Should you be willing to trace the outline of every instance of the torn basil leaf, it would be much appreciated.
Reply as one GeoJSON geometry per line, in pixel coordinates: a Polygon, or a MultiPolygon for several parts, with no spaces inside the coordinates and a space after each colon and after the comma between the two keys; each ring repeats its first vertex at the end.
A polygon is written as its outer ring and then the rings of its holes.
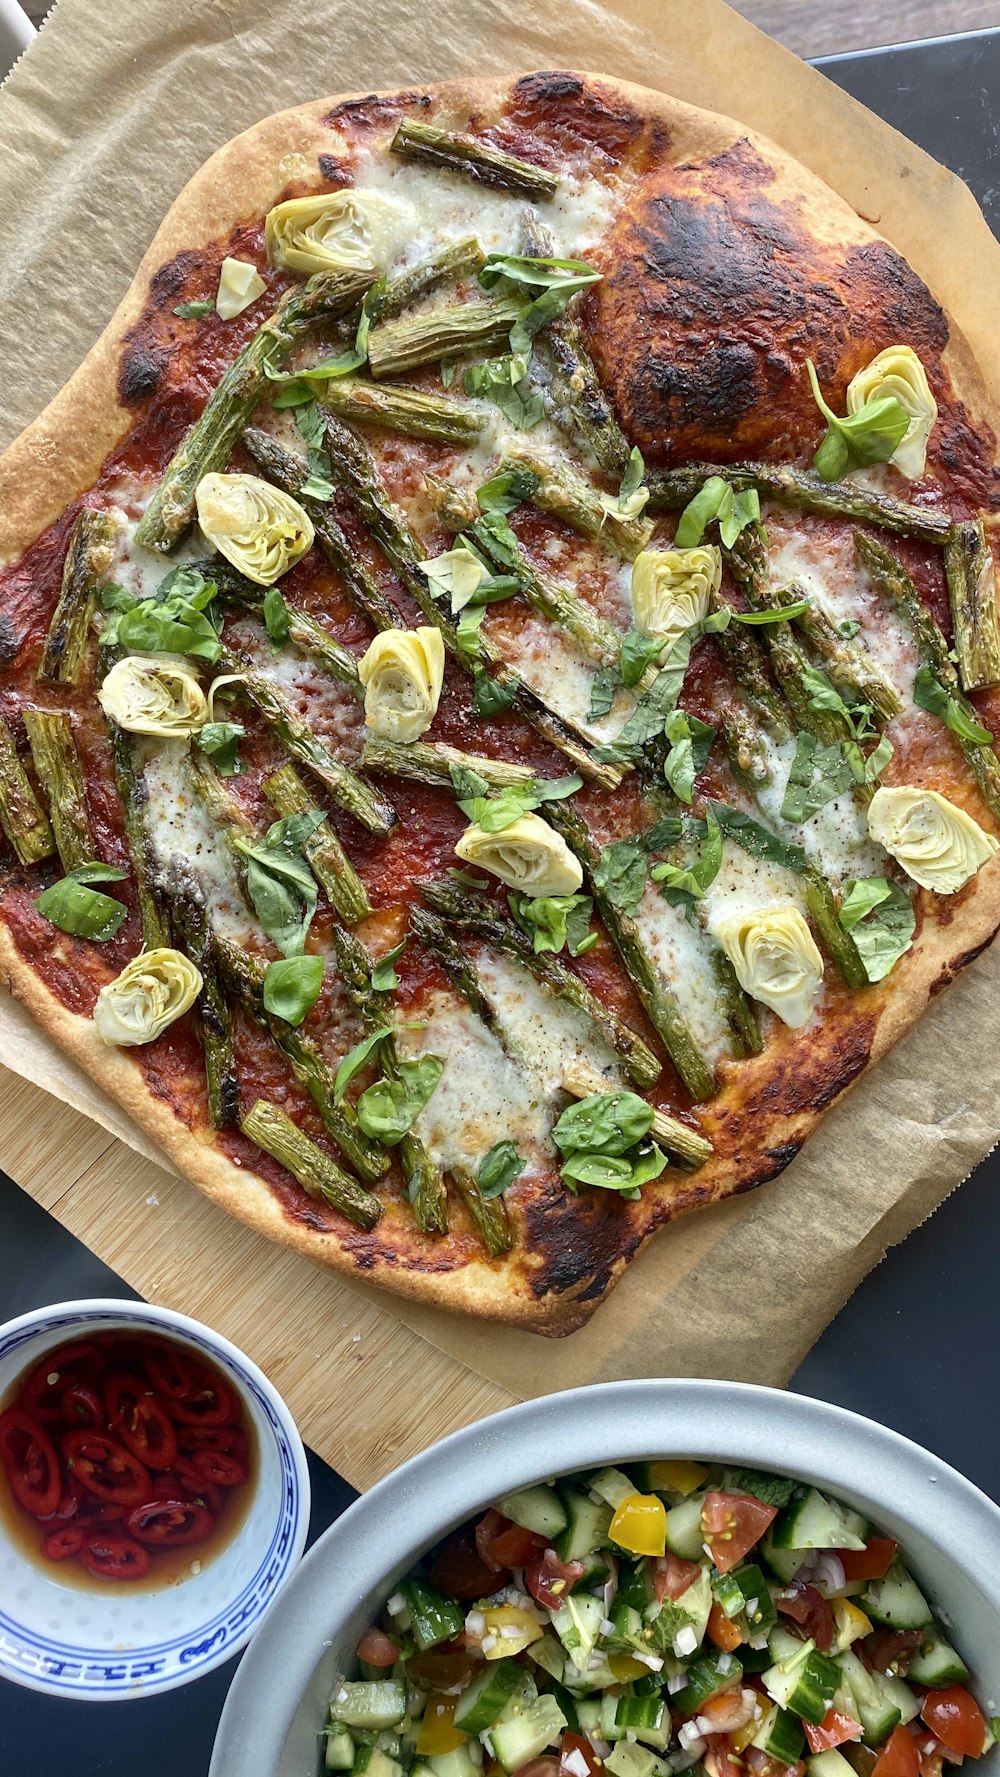
{"type": "Polygon", "coordinates": [[[706,806],[713,814],[724,836],[731,839],[750,855],[763,861],[801,873],[806,868],[806,853],[801,845],[779,838],[747,814],[720,802],[710,801],[706,806]]]}
{"type": "Polygon", "coordinates": [[[93,882],[119,881],[127,878],[127,871],[95,861],[78,866],[36,898],[35,904],[40,914],[50,923],[67,934],[103,943],[114,938],[127,915],[127,908],[116,899],[98,892],[87,885],[93,882]]]}
{"type": "Polygon", "coordinates": [[[246,730],[241,724],[226,722],[210,722],[203,725],[194,738],[199,749],[211,756],[219,775],[223,777],[231,777],[242,773],[242,763],[239,756],[238,743],[245,735],[246,730]]]}
{"type": "Polygon", "coordinates": [[[622,684],[630,689],[637,685],[647,669],[664,651],[665,644],[663,636],[648,636],[636,629],[631,629],[623,638],[620,651],[620,675],[622,684]]]}
{"type": "Polygon", "coordinates": [[[299,495],[326,502],[333,497],[334,488],[330,458],[325,446],[324,416],[318,402],[312,399],[306,403],[298,405],[295,415],[296,426],[307,447],[307,456],[309,475],[298,490],[299,495]]]}
{"type": "Polygon", "coordinates": [[[541,391],[532,390],[528,378],[528,363],[524,354],[510,354],[469,366],[464,373],[464,386],[466,394],[487,399],[502,412],[515,427],[521,430],[531,430],[542,418],[545,411],[541,391]]]}
{"type": "Polygon", "coordinates": [[[505,515],[532,497],[539,485],[540,478],[534,471],[521,467],[500,471],[478,488],[476,496],[479,507],[483,513],[505,515]]]}
{"type": "Polygon", "coordinates": [[[915,911],[911,901],[901,887],[883,878],[856,880],[847,884],[839,912],[840,923],[852,936],[870,982],[875,983],[885,978],[905,952],[911,947],[916,921],[915,911]]]}
{"type": "Polygon", "coordinates": [[[457,367],[457,361],[453,358],[442,358],[439,365],[439,372],[443,388],[448,389],[453,382],[457,367]]]}
{"type": "Polygon", "coordinates": [[[850,761],[839,744],[821,745],[814,734],[802,731],[797,738],[795,755],[790,770],[781,808],[782,819],[797,825],[804,823],[829,802],[853,787],[856,780],[850,761]]]}
{"type": "Polygon", "coordinates": [[[399,985],[399,980],[393,965],[399,960],[406,948],[408,940],[405,936],[399,943],[388,951],[373,967],[371,974],[371,987],[377,992],[395,991],[399,985]]]}
{"type": "Polygon", "coordinates": [[[665,779],[680,801],[691,804],[695,780],[706,764],[716,733],[715,728],[686,711],[676,710],[667,720],[664,731],[670,746],[664,765],[665,779]]]}
{"type": "Polygon", "coordinates": [[[468,663],[478,662],[480,641],[480,630],[487,607],[483,604],[466,606],[461,612],[456,629],[456,646],[461,657],[468,663]]]}
{"type": "Polygon", "coordinates": [[[265,931],[284,957],[301,954],[318,899],[317,884],[303,850],[306,841],[326,817],[321,811],[315,810],[308,813],[291,815],[271,825],[262,842],[254,844],[234,832],[231,842],[246,860],[247,892],[265,931]]]}
{"type": "Polygon", "coordinates": [[[116,620],[116,640],[128,652],[145,653],[167,652],[185,654],[214,665],[221,656],[221,643],[209,610],[218,590],[215,580],[207,580],[194,568],[178,568],[171,571],[160,584],[154,596],[121,608],[116,620]]]}
{"type": "Polygon", "coordinates": [[[684,549],[698,546],[709,524],[719,522],[721,542],[731,550],[742,530],[760,519],[759,494],[755,488],[737,491],[721,476],[713,476],[708,478],[699,491],[683,510],[675,533],[674,547],[684,549]]]}
{"type": "Polygon", "coordinates": [[[203,318],[215,311],[215,302],[211,300],[194,300],[182,302],[172,308],[172,313],[176,316],[183,319],[194,319],[203,318]]]}
{"type": "Polygon", "coordinates": [[[650,871],[651,878],[658,883],[666,898],[674,905],[681,905],[701,898],[717,875],[722,863],[723,845],[721,830],[713,814],[709,810],[706,822],[706,836],[700,848],[698,858],[690,865],[680,866],[670,862],[664,862],[653,865],[650,871]]]}
{"type": "Polygon", "coordinates": [[[565,1157],[578,1153],[623,1156],[647,1135],[653,1122],[653,1110],[646,1100],[630,1090],[620,1090],[589,1096],[568,1106],[553,1127],[552,1138],[565,1157]]]}
{"type": "Polygon", "coordinates": [[[601,667],[597,671],[592,678],[588,718],[588,722],[598,722],[611,711],[619,681],[618,676],[612,668],[601,667]]]}
{"type": "Polygon", "coordinates": [[[481,667],[477,667],[474,674],[473,701],[474,712],[485,719],[491,718],[511,708],[517,698],[517,685],[503,685],[488,674],[481,667]]]}
{"type": "Polygon", "coordinates": [[[589,931],[594,901],[587,895],[551,896],[534,898],[511,891],[507,898],[515,920],[525,935],[532,939],[535,954],[546,952],[558,954],[566,947],[573,958],[583,955],[597,943],[597,933],[589,931]]]}
{"type": "Polygon", "coordinates": [[[357,1105],[358,1123],[365,1134],[389,1147],[396,1146],[409,1131],[436,1088],[444,1070],[444,1061],[433,1055],[425,1054],[419,1060],[398,1062],[392,1078],[378,1080],[362,1094],[357,1105]]]}
{"type": "Polygon", "coordinates": [[[956,736],[983,747],[992,745],[993,734],[977,723],[961,701],[945,689],[927,664],[922,664],[917,670],[914,682],[914,702],[943,721],[956,736]]]}
{"type": "Polygon", "coordinates": [[[338,1105],[342,1100],[347,1087],[356,1074],[368,1063],[377,1047],[387,1035],[391,1035],[391,1027],[386,1024],[377,1028],[360,1041],[345,1055],[337,1069],[334,1085],[334,1102],[338,1105]]]}
{"type": "Polygon", "coordinates": [[[852,469],[889,461],[909,428],[910,416],[897,399],[891,396],[871,396],[858,411],[843,418],[835,414],[823,398],[813,361],[807,358],[806,367],[814,399],[827,423],[827,432],[813,459],[813,467],[822,480],[836,481],[852,469]]]}
{"type": "Polygon", "coordinates": [[[647,860],[645,848],[641,839],[636,836],[607,844],[602,850],[594,872],[594,885],[614,907],[628,914],[635,913],[642,899],[647,879],[647,860]]]}
{"type": "Polygon", "coordinates": [[[276,649],[280,649],[287,643],[290,633],[290,621],[288,607],[283,595],[277,587],[273,586],[267,590],[262,603],[262,612],[268,636],[276,649]]]}
{"type": "Polygon", "coordinates": [[[300,1025],[317,1000],[322,987],[324,964],[322,956],[301,954],[269,962],[265,973],[263,989],[263,1003],[266,1011],[293,1026],[300,1025]]]}
{"type": "Polygon", "coordinates": [[[506,1140],[495,1143],[482,1159],[477,1172],[477,1182],[481,1197],[488,1201],[500,1196],[512,1185],[525,1169],[526,1161],[522,1158],[513,1142],[506,1140]]]}

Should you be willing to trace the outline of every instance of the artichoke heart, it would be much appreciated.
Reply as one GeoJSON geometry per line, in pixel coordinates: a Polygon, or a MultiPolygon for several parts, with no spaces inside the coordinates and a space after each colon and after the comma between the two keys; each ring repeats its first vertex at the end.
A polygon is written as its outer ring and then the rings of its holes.
{"type": "Polygon", "coordinates": [[[455,846],[456,854],[464,861],[489,871],[507,886],[533,898],[576,894],[582,885],[583,875],[580,863],[561,835],[534,813],[526,813],[498,832],[488,833],[475,823],[468,827],[455,846]]]}
{"type": "Polygon", "coordinates": [[[198,731],[209,718],[208,702],[196,677],[186,666],[156,657],[129,655],[118,661],[106,676],[98,692],[98,701],[107,716],[126,731],[166,738],[184,738],[198,731]]]}
{"type": "Polygon", "coordinates": [[[823,961],[802,912],[790,903],[777,903],[714,921],[712,929],[733,966],[741,987],[749,995],[771,1009],[788,1027],[799,1028],[809,1020],[823,977],[823,961]]]}
{"type": "Polygon", "coordinates": [[[484,580],[488,578],[488,571],[484,563],[469,549],[457,547],[436,557],[423,560],[418,565],[426,575],[434,588],[450,598],[452,612],[458,613],[473,600],[484,580]]]}
{"type": "Polygon", "coordinates": [[[359,678],[365,689],[364,709],[367,726],[372,732],[390,740],[407,743],[416,740],[429,726],[436,714],[443,684],[444,664],[444,646],[440,632],[428,625],[411,630],[388,629],[377,636],[358,663],[359,678]]]}
{"type": "Polygon", "coordinates": [[[897,345],[884,349],[853,377],[847,388],[846,401],[849,415],[857,412],[872,398],[894,397],[909,416],[910,422],[906,432],[889,460],[909,479],[917,479],[924,474],[928,438],[938,415],[938,407],[921,360],[911,346],[897,345]]]}
{"type": "Polygon", "coordinates": [[[199,524],[208,541],[232,564],[255,583],[265,586],[272,585],[311,547],[314,535],[313,526],[306,512],[293,497],[250,473],[212,473],[203,476],[196,489],[196,504],[199,524]]]}
{"type": "Polygon", "coordinates": [[[969,814],[934,790],[901,786],[878,788],[868,808],[868,824],[871,837],[888,851],[916,883],[938,894],[955,894],[1000,848],[969,814]]]}
{"type": "Polygon", "coordinates": [[[713,545],[663,551],[643,550],[636,558],[632,569],[631,594],[637,627],[645,634],[672,643],[688,629],[707,615],[711,596],[721,585],[722,565],[721,551],[713,545]]]}
{"type": "Polygon", "coordinates": [[[223,320],[234,319],[262,295],[268,286],[252,263],[226,256],[222,263],[216,300],[216,311],[223,320]]]}
{"type": "Polygon", "coordinates": [[[93,1015],[98,1035],[109,1046],[135,1046],[151,1042],[192,1006],[201,990],[203,979],[198,969],[185,955],[173,948],[165,947],[142,952],[125,967],[117,978],[100,990],[93,1015]]]}
{"type": "Polygon", "coordinates": [[[416,231],[417,215],[409,201],[375,191],[353,188],[286,200],[268,211],[264,238],[270,263],[304,275],[341,270],[385,270],[416,231]]]}

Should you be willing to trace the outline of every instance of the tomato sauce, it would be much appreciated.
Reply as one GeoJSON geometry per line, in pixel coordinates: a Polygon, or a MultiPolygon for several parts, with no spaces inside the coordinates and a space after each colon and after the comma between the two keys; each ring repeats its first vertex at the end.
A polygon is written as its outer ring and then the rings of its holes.
{"type": "Polygon", "coordinates": [[[0,1410],[0,1520],[14,1545],[51,1576],[73,1587],[105,1588],[110,1584],[142,1592],[183,1583],[226,1547],[244,1523],[257,1479],[258,1453],[255,1429],[239,1393],[214,1363],[188,1346],[158,1334],[130,1329],[82,1336],[48,1352],[12,1383],[0,1410]]]}

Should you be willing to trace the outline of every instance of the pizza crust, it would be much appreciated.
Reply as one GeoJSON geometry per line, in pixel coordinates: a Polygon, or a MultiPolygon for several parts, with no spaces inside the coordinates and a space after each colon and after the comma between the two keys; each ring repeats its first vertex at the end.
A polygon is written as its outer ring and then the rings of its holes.
{"type": "MultiPolygon", "coordinates": [[[[863,1044],[849,1057],[819,1055],[828,1085],[801,1111],[762,1113],[753,1097],[757,1077],[773,1072],[781,1057],[741,1064],[744,1088],[726,1107],[755,1117],[760,1163],[753,1174],[732,1164],[723,1151],[699,1174],[672,1173],[639,1204],[626,1205],[628,1232],[611,1261],[596,1273],[579,1267],[564,1288],[539,1254],[516,1250],[508,1262],[475,1257],[452,1268],[422,1268],[401,1243],[400,1264],[376,1250],[361,1261],[329,1234],[308,1227],[287,1215],[265,1178],[232,1162],[181,1122],[167,1104],[153,1097],[130,1057],[99,1042],[91,1020],[68,1012],[24,959],[7,928],[0,924],[0,977],[55,1042],[116,1100],[186,1176],[223,1208],[261,1233],[340,1271],[410,1297],[539,1332],[568,1333],[583,1323],[658,1225],[680,1212],[748,1188],[782,1169],[818,1121],[827,1103],[856,1081],[921,1016],[932,996],[991,940],[1000,924],[1000,860],[989,866],[932,919],[928,897],[918,948],[900,964],[889,998],[873,988],[857,998],[863,1044]]],[[[0,458],[0,563],[15,562],[75,497],[92,486],[106,457],[133,427],[134,415],[116,396],[122,343],[144,313],[156,272],[179,253],[205,246],[248,218],[258,218],[286,191],[300,155],[311,171],[319,154],[337,154],[338,138],[327,120],[332,110],[366,94],[309,103],[266,119],[219,150],[178,195],[137,270],[132,286],[98,342],[61,392],[0,458]]],[[[818,236],[864,242],[881,240],[826,185],[772,144],[730,120],[635,86],[585,75],[529,77],[538,80],[579,82],[582,95],[632,118],[647,147],[668,138],[673,164],[723,154],[745,140],[773,168],[779,183],[798,194],[818,236]]],[[[511,92],[511,80],[454,81],[424,94],[382,95],[448,126],[497,121],[511,92]]],[[[942,359],[956,394],[994,443],[1000,417],[962,334],[951,326],[942,359]]]]}

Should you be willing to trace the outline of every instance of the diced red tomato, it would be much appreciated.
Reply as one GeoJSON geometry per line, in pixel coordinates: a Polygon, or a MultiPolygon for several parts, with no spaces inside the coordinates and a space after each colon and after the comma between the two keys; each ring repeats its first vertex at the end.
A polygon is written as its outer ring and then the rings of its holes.
{"type": "Polygon", "coordinates": [[[137,1505],[150,1496],[151,1484],[148,1472],[140,1461],[121,1444],[100,1433],[84,1430],[68,1433],[63,1440],[63,1453],[73,1474],[87,1492],[102,1500],[121,1505],[137,1505]]]}
{"type": "Polygon", "coordinates": [[[466,1601],[474,1600],[491,1595],[503,1584],[503,1570],[486,1563],[479,1554],[472,1529],[466,1527],[447,1540],[430,1569],[429,1576],[431,1584],[451,1596],[466,1601]]]}
{"type": "Polygon", "coordinates": [[[820,1650],[826,1652],[831,1646],[835,1630],[834,1616],[830,1604],[815,1587],[803,1582],[793,1581],[791,1585],[775,1594],[775,1604],[780,1613],[789,1617],[805,1629],[807,1636],[813,1639],[820,1650]]]}
{"type": "Polygon", "coordinates": [[[985,1742],[986,1728],[985,1720],[972,1694],[962,1686],[957,1685],[929,1691],[925,1696],[921,1705],[921,1717],[947,1751],[974,1758],[981,1756],[985,1742]]]}
{"type": "Polygon", "coordinates": [[[699,1564],[684,1560],[668,1550],[664,1555],[655,1558],[653,1564],[653,1586],[655,1599],[661,1603],[668,1599],[676,1601],[698,1578],[701,1570],[699,1564]]]}
{"type": "Polygon", "coordinates": [[[535,1601],[544,1607],[557,1610],[567,1595],[586,1570],[585,1563],[579,1560],[563,1563],[551,1548],[547,1547],[524,1567],[525,1583],[535,1601]]]}
{"type": "Polygon", "coordinates": [[[741,1761],[735,1754],[725,1733],[720,1733],[711,1743],[704,1756],[703,1764],[710,1777],[743,1777],[741,1761]]]}
{"type": "Polygon", "coordinates": [[[598,1773],[604,1768],[602,1762],[597,1756],[589,1740],[582,1736],[567,1729],[562,1736],[560,1744],[560,1777],[580,1777],[579,1763],[581,1759],[585,1764],[590,1777],[598,1777],[598,1773]]]}
{"type": "Polygon", "coordinates": [[[554,1755],[541,1755],[529,1761],[523,1765],[514,1773],[512,1777],[559,1777],[560,1767],[559,1757],[554,1755]]]}
{"type": "Polygon", "coordinates": [[[373,1625],[366,1630],[358,1644],[357,1651],[358,1659],[372,1666],[388,1669],[394,1665],[399,1655],[399,1647],[391,1638],[373,1625]]]}
{"type": "Polygon", "coordinates": [[[761,1749],[749,1746],[743,1754],[744,1765],[757,1777],[804,1777],[805,1767],[803,1760],[791,1765],[786,1765],[761,1749]]]}
{"type": "Polygon", "coordinates": [[[698,1710],[698,1720],[711,1725],[706,1731],[712,1734],[733,1734],[753,1720],[757,1700],[756,1693],[748,1689],[733,1688],[719,1693],[705,1701],[698,1710]]]}
{"type": "Polygon", "coordinates": [[[185,1545],[207,1536],[212,1529],[213,1518],[207,1507],[186,1499],[153,1498],[134,1508],[128,1515],[128,1531],[141,1543],[154,1547],[173,1547],[185,1545]]]}
{"type": "Polygon", "coordinates": [[[932,1750],[921,1750],[919,1755],[920,1777],[943,1777],[944,1751],[936,1741],[931,1743],[932,1750]]]}
{"type": "Polygon", "coordinates": [[[708,1637],[716,1647],[731,1653],[741,1644],[742,1636],[737,1624],[728,1618],[718,1603],[713,1601],[707,1625],[708,1637]]]}
{"type": "Polygon", "coordinates": [[[502,1568],[523,1567],[546,1547],[545,1538],[517,1525],[491,1509],[477,1525],[475,1533],[476,1546],[481,1557],[487,1564],[502,1568]]]}
{"type": "Polygon", "coordinates": [[[846,1581],[880,1579],[884,1577],[896,1553],[897,1543],[891,1538],[872,1537],[868,1540],[863,1551],[840,1549],[831,1551],[843,1566],[846,1581]]]}
{"type": "Polygon", "coordinates": [[[702,1506],[701,1519],[702,1530],[711,1555],[720,1573],[727,1573],[739,1564],[764,1534],[776,1516],[776,1509],[748,1494],[716,1492],[707,1492],[702,1506]]]}
{"type": "Polygon", "coordinates": [[[883,1629],[866,1638],[861,1645],[861,1654],[870,1670],[889,1676],[906,1676],[913,1653],[920,1647],[924,1632],[883,1629]]]}
{"type": "Polygon", "coordinates": [[[52,1442],[40,1423],[22,1407],[14,1406],[0,1414],[0,1459],[6,1469],[11,1488],[20,1505],[36,1518],[48,1518],[59,1506],[63,1491],[58,1459],[52,1442]]]}
{"type": "Polygon", "coordinates": [[[828,1749],[838,1747],[857,1738],[861,1732],[861,1724],[849,1715],[841,1713],[832,1707],[828,1711],[822,1723],[818,1725],[805,1722],[804,1727],[806,1736],[811,1752],[815,1754],[828,1749]]]}
{"type": "Polygon", "coordinates": [[[88,1571],[98,1577],[114,1580],[140,1579],[148,1572],[151,1559],[149,1552],[134,1540],[121,1534],[92,1532],[81,1551],[81,1558],[88,1571]]]}
{"type": "Polygon", "coordinates": [[[44,1539],[41,1546],[41,1552],[46,1558],[57,1561],[68,1559],[80,1552],[86,1539],[87,1531],[83,1526],[68,1524],[50,1532],[44,1539]]]}
{"type": "Polygon", "coordinates": [[[873,1772],[873,1777],[919,1777],[919,1759],[916,1742],[906,1727],[900,1724],[895,1729],[879,1753],[873,1772]]]}

